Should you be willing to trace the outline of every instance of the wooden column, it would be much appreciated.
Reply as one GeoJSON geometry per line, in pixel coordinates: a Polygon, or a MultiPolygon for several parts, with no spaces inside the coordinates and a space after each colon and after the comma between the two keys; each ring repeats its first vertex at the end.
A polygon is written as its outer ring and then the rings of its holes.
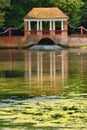
{"type": "Polygon", "coordinates": [[[50,30],[52,30],[52,21],[50,21],[50,30]]]}
{"type": "Polygon", "coordinates": [[[37,32],[39,29],[39,21],[37,21],[37,32]]]}
{"type": "Polygon", "coordinates": [[[40,28],[41,32],[43,29],[42,25],[42,21],[40,21],[40,28]]]}
{"type": "Polygon", "coordinates": [[[29,31],[31,31],[31,21],[28,21],[28,25],[27,26],[29,31]]]}
{"type": "Polygon", "coordinates": [[[64,30],[64,24],[62,19],[61,24],[61,30],[64,30]]]}
{"type": "Polygon", "coordinates": [[[53,21],[53,30],[55,30],[55,21],[53,21]]]}

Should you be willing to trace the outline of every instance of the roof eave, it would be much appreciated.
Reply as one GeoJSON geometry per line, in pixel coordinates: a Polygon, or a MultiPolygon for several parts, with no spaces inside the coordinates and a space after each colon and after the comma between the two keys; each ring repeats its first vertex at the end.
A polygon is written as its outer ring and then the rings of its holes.
{"type": "Polygon", "coordinates": [[[45,18],[46,17],[42,18],[40,18],[36,17],[38,18],[32,17],[27,16],[23,18],[26,19],[67,19],[68,21],[69,17],[68,16],[64,17],[59,17],[49,18],[51,17],[45,18]]]}

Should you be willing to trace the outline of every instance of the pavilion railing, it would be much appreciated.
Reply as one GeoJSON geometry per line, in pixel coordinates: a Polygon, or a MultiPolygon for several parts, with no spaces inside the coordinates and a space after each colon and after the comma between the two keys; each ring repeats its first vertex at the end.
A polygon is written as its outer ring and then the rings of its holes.
{"type": "Polygon", "coordinates": [[[55,34],[61,34],[61,30],[55,30],[55,34]]]}
{"type": "MultiPolygon", "coordinates": [[[[24,30],[24,33],[29,33],[29,35],[38,35],[40,33],[42,35],[51,35],[49,34],[54,33],[56,35],[61,35],[62,31],[67,31],[65,30],[34,30],[28,31],[30,30],[24,30]]],[[[24,36],[22,35],[14,35],[13,30],[10,28],[5,31],[1,33],[0,32],[0,36],[24,36]]]]}
{"type": "Polygon", "coordinates": [[[56,34],[61,34],[62,31],[60,30],[30,30],[32,31],[28,31],[26,32],[30,32],[31,35],[38,35],[36,34],[41,33],[43,35],[50,35],[51,33],[52,32],[56,34]]]}

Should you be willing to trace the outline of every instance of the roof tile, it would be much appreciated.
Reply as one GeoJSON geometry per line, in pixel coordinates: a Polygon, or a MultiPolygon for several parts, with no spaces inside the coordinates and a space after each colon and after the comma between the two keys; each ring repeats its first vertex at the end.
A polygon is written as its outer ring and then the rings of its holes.
{"type": "Polygon", "coordinates": [[[47,8],[33,8],[25,17],[25,18],[29,18],[30,19],[31,18],[38,19],[49,18],[47,19],[52,18],[68,18],[68,16],[62,12],[59,8],[55,7],[51,7],[47,8]]]}

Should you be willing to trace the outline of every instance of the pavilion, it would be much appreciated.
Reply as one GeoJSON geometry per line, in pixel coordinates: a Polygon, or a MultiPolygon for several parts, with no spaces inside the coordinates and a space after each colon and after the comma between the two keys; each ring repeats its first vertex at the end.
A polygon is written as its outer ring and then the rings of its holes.
{"type": "Polygon", "coordinates": [[[24,26],[25,36],[28,36],[26,35],[31,36],[31,35],[37,37],[38,37],[40,38],[36,41],[38,42],[38,40],[45,38],[43,37],[48,37],[52,39],[52,38],[56,39],[57,37],[61,39],[65,39],[63,38],[67,39],[68,33],[68,16],[59,9],[60,8],[54,7],[48,7],[46,8],[34,8],[29,12],[28,13],[24,18],[24,26]]]}

